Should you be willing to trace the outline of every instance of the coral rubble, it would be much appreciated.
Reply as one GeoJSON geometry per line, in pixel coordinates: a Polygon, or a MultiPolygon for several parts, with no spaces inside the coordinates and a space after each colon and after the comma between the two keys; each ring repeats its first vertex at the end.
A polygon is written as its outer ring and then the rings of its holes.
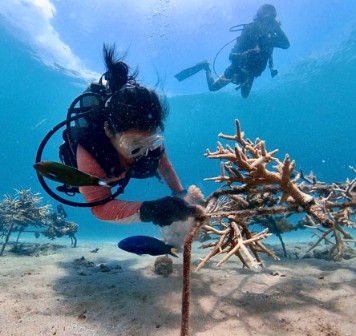
{"type": "Polygon", "coordinates": [[[166,277],[173,272],[173,262],[171,258],[169,256],[165,255],[166,256],[160,256],[155,260],[154,267],[154,272],[159,275],[164,275],[162,276],[166,277]]]}

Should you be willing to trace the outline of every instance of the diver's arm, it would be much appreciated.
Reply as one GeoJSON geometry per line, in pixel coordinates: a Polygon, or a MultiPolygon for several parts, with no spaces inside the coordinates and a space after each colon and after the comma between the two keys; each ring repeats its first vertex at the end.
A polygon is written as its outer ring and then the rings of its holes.
{"type": "MultiPolygon", "coordinates": [[[[139,210],[141,206],[142,202],[130,202],[119,200],[112,200],[104,204],[92,207],[91,210],[95,217],[101,220],[114,223],[127,224],[137,222],[141,222],[139,214],[139,210]]],[[[107,178],[104,171],[92,155],[81,146],[78,144],[77,153],[77,159],[78,169],[86,173],[103,178],[107,178]]],[[[112,195],[111,190],[112,189],[103,187],[81,187],[80,190],[87,202],[92,202],[104,199],[112,195]]]]}
{"type": "Polygon", "coordinates": [[[167,155],[165,151],[159,163],[158,172],[160,176],[174,193],[179,192],[183,190],[183,187],[167,155]]]}
{"type": "Polygon", "coordinates": [[[279,23],[278,22],[274,28],[271,39],[271,43],[273,47],[284,49],[288,49],[290,47],[290,43],[288,38],[281,28],[279,23]]]}
{"type": "Polygon", "coordinates": [[[236,42],[229,56],[230,61],[237,61],[238,63],[242,63],[249,57],[259,53],[260,52],[259,39],[259,29],[256,23],[254,22],[245,26],[240,35],[236,40],[236,42]]]}

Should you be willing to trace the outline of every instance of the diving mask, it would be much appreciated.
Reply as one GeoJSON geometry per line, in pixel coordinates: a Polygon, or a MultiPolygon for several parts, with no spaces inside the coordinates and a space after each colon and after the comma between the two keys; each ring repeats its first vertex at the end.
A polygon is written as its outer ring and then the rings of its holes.
{"type": "Polygon", "coordinates": [[[127,158],[136,158],[147,155],[149,151],[153,151],[163,145],[164,137],[160,131],[151,135],[137,138],[133,138],[130,134],[122,134],[120,138],[120,147],[125,150],[127,158]]]}

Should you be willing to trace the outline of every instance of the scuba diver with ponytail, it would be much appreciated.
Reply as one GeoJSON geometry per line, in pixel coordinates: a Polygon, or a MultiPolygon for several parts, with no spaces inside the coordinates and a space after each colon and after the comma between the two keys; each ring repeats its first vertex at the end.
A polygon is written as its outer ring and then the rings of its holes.
{"type": "MultiPolygon", "coordinates": [[[[265,69],[268,62],[272,77],[277,75],[278,71],[273,68],[273,48],[289,49],[290,43],[288,38],[281,28],[281,24],[276,19],[277,13],[275,7],[269,4],[265,4],[259,8],[253,22],[238,26],[243,26],[241,34],[236,40],[235,44],[229,56],[231,63],[220,77],[215,81],[208,61],[201,62],[190,68],[186,69],[175,75],[179,82],[193,75],[202,70],[206,70],[206,79],[210,91],[217,91],[231,83],[238,85],[236,90],[240,89],[243,98],[247,98],[250,92],[255,78],[260,76],[265,69]]],[[[236,31],[234,26],[230,31],[236,31]]]]}
{"type": "Polygon", "coordinates": [[[196,216],[196,207],[189,204],[182,198],[186,193],[168,157],[164,144],[163,132],[165,119],[168,114],[168,107],[160,99],[156,92],[138,84],[135,79],[137,72],[129,76],[129,66],[115,56],[115,46],[104,45],[103,50],[106,72],[99,81],[92,83],[84,93],[74,100],[69,109],[66,121],[59,124],[49,132],[40,145],[34,166],[41,184],[52,197],[65,204],[78,207],[90,207],[93,214],[99,219],[112,223],[125,224],[139,222],[151,222],[160,226],[167,226],[173,222],[196,216]],[[144,179],[156,176],[167,184],[173,195],[149,201],[127,201],[114,198],[123,193],[131,178],[144,179]],[[59,153],[62,163],[41,160],[43,150],[50,137],[64,125],[68,126],[63,132],[64,143],[60,147],[59,153]],[[59,196],[49,188],[43,177],[65,183],[56,190],[72,196],[79,191],[84,197],[86,202],[73,202],[59,196]],[[111,190],[112,186],[118,188],[114,194],[111,190]]]}

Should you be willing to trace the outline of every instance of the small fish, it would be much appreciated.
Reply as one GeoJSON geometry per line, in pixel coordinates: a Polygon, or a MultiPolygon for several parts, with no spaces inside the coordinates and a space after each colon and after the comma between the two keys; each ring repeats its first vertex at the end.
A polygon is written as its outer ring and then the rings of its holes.
{"type": "Polygon", "coordinates": [[[126,238],[122,240],[117,244],[119,248],[128,252],[138,254],[138,255],[147,254],[154,256],[169,254],[175,257],[179,257],[176,254],[177,250],[174,246],[166,244],[162,241],[152,237],[139,235],[138,236],[134,236],[126,238]]]}
{"type": "Polygon", "coordinates": [[[51,161],[42,161],[34,164],[34,167],[37,173],[54,181],[63,183],[73,187],[90,186],[94,186],[111,187],[115,186],[120,178],[113,178],[105,179],[94,176],[83,172],[75,168],[59,163],[51,161]]]}

